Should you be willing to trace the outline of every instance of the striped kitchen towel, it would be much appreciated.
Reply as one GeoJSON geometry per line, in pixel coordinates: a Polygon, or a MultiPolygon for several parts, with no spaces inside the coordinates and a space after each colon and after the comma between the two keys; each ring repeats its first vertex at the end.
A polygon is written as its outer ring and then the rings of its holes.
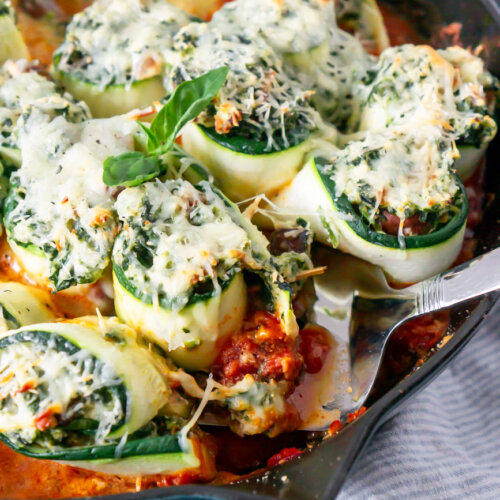
{"type": "Polygon", "coordinates": [[[444,372],[421,393],[409,402],[402,411],[380,429],[353,469],[339,496],[341,500],[364,499],[417,499],[500,500],[500,303],[497,304],[478,333],[444,372]]]}

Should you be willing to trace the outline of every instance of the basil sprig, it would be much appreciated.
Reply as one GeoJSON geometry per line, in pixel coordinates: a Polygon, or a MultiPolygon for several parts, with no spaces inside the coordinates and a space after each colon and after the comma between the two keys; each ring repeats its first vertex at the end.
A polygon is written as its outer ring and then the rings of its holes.
{"type": "Polygon", "coordinates": [[[228,72],[228,67],[220,67],[209,72],[196,79],[184,82],[179,85],[164,106],[157,114],[149,128],[138,122],[148,139],[145,153],[137,151],[127,152],[117,156],[108,157],[104,162],[103,183],[109,186],[137,186],[162,174],[164,170],[159,156],[168,152],[172,147],[178,134],[187,123],[195,118],[209,105],[225,82],[228,72]]]}

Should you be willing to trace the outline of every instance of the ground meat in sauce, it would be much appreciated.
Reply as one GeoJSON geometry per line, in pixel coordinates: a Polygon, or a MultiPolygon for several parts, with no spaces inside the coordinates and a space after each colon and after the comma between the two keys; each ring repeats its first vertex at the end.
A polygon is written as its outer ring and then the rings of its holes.
{"type": "MultiPolygon", "coordinates": [[[[430,229],[430,225],[424,222],[420,221],[418,213],[405,219],[403,223],[403,233],[405,236],[418,235],[423,235],[428,233],[430,229]]],[[[380,221],[383,231],[387,234],[398,236],[400,224],[401,221],[399,217],[385,210],[384,210],[380,219],[380,221]]]]}
{"type": "Polygon", "coordinates": [[[264,312],[256,312],[251,322],[247,322],[242,332],[235,335],[224,345],[214,364],[213,372],[216,380],[226,385],[233,385],[248,374],[253,375],[258,381],[281,380],[293,382],[299,375],[303,362],[302,356],[296,351],[295,344],[284,336],[279,321],[271,314],[264,312]]]}

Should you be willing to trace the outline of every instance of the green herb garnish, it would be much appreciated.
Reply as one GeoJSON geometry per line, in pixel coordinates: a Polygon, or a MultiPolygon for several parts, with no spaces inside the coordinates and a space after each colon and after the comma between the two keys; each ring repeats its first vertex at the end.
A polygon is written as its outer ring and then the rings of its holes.
{"type": "Polygon", "coordinates": [[[197,117],[212,101],[224,83],[228,73],[228,67],[220,67],[209,72],[196,79],[184,82],[179,85],[164,106],[157,114],[149,128],[138,122],[148,139],[145,153],[138,151],[127,152],[120,155],[107,158],[104,163],[103,176],[103,183],[109,186],[137,186],[164,173],[164,168],[160,156],[166,154],[172,147],[178,134],[187,123],[197,117]]]}

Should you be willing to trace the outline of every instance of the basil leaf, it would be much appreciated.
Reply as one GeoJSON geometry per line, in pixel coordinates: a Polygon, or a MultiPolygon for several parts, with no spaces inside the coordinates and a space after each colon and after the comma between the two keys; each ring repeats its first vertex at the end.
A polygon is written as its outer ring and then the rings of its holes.
{"type": "Polygon", "coordinates": [[[148,138],[147,147],[148,155],[137,151],[127,152],[115,157],[110,157],[105,160],[103,172],[103,182],[109,186],[123,186],[130,187],[139,185],[156,177],[163,172],[162,164],[158,156],[167,153],[172,147],[177,136],[185,124],[198,116],[210,103],[216,95],[225,81],[228,73],[228,67],[220,67],[209,72],[196,79],[184,82],[179,85],[162,109],[157,114],[149,128],[138,121],[139,125],[148,138]]]}
{"type": "Polygon", "coordinates": [[[109,157],[104,161],[103,176],[103,183],[109,186],[124,186],[129,187],[136,186],[154,178],[162,173],[162,167],[160,159],[154,156],[148,156],[141,152],[135,151],[124,153],[118,156],[109,157]]]}
{"type": "Polygon", "coordinates": [[[209,72],[196,79],[181,83],[176,89],[165,105],[159,112],[151,124],[150,131],[156,139],[155,141],[148,133],[148,153],[163,154],[169,151],[173,145],[176,137],[187,122],[195,118],[207,107],[216,95],[225,81],[228,73],[228,67],[220,67],[209,72]]]}
{"type": "Polygon", "coordinates": [[[150,129],[150,128],[146,126],[138,120],[137,123],[146,135],[148,139],[148,142],[147,147],[148,151],[153,150],[159,147],[160,145],[156,137],[150,129]]]}

